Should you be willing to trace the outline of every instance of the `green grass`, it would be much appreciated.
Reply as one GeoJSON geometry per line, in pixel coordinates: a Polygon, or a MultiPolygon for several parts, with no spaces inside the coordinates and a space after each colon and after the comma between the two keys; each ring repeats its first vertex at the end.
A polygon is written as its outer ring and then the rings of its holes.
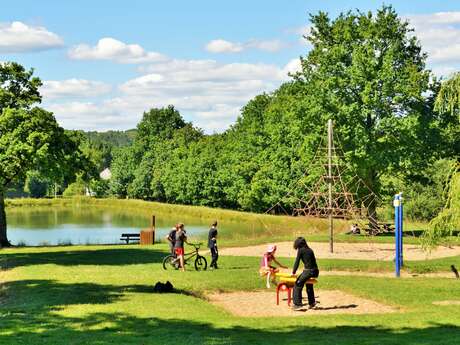
{"type": "MultiPolygon", "coordinates": [[[[452,279],[415,278],[401,279],[358,277],[320,276],[318,287],[322,289],[338,289],[394,306],[400,312],[388,314],[349,315],[341,314],[287,318],[246,318],[236,317],[200,298],[207,291],[253,290],[263,288],[263,283],[257,274],[259,257],[222,257],[219,262],[222,269],[215,271],[195,272],[163,271],[160,263],[167,246],[122,246],[86,246],[3,249],[0,253],[0,322],[0,344],[178,344],[362,344],[457,344],[460,337],[460,306],[434,306],[432,301],[460,299],[460,283],[452,279]],[[155,282],[170,280],[178,290],[177,294],[153,294],[152,287],[155,282]]],[[[391,263],[348,260],[319,260],[320,269],[383,270],[391,270],[391,263]]],[[[445,259],[410,263],[406,266],[439,268],[449,262],[445,259]]],[[[449,258],[459,265],[460,257],[449,258]]]]}

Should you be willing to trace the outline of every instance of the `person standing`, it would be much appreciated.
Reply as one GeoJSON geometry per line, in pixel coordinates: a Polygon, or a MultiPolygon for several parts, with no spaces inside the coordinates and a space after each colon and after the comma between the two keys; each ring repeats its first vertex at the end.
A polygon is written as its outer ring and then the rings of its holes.
{"type": "Polygon", "coordinates": [[[175,243],[176,229],[177,231],[176,226],[174,226],[166,237],[166,239],[169,243],[171,255],[175,258],[176,257],[175,252],[175,243]]]}
{"type": "Polygon", "coordinates": [[[179,261],[179,267],[181,271],[185,271],[184,254],[184,242],[187,243],[187,241],[186,232],[184,228],[184,224],[180,223],[176,225],[175,244],[174,246],[177,259],[175,259],[179,261]]]}
{"type": "MultiPolygon", "coordinates": [[[[297,279],[294,286],[293,293],[293,309],[298,311],[302,306],[302,289],[306,282],[311,278],[317,278],[319,275],[319,271],[313,250],[308,245],[304,237],[298,237],[294,242],[294,247],[297,251],[297,255],[292,274],[295,275],[301,260],[304,265],[304,269],[297,279]]],[[[313,284],[307,284],[306,286],[309,308],[313,308],[316,304],[314,292],[313,284]]]]}
{"type": "Polygon", "coordinates": [[[212,224],[208,234],[208,248],[210,249],[211,253],[212,260],[210,266],[210,268],[216,269],[218,268],[217,263],[218,258],[217,237],[218,233],[217,228],[217,221],[214,221],[212,224]]]}

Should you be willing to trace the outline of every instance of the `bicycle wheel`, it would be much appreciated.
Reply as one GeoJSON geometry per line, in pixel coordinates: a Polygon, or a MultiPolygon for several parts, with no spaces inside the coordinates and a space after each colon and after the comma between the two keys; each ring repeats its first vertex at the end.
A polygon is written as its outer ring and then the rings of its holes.
{"type": "Polygon", "coordinates": [[[196,270],[198,271],[202,270],[206,270],[207,268],[207,262],[205,257],[198,255],[197,254],[194,265],[196,270]]]}
{"type": "Polygon", "coordinates": [[[175,263],[175,259],[173,255],[169,255],[165,257],[164,258],[162,264],[164,270],[171,269],[177,269],[177,264],[175,263]]]}

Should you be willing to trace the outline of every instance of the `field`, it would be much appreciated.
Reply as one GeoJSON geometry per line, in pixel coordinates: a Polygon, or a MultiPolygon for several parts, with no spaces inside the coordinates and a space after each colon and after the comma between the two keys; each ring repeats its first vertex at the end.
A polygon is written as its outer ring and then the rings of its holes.
{"type": "MultiPolygon", "coordinates": [[[[17,248],[2,251],[0,277],[3,282],[0,292],[1,310],[0,344],[174,344],[179,341],[191,344],[457,344],[460,337],[460,306],[451,302],[447,305],[437,305],[432,302],[460,300],[460,283],[452,278],[419,277],[396,279],[385,277],[355,276],[348,271],[374,272],[379,271],[391,271],[391,263],[356,260],[318,260],[323,273],[328,270],[342,271],[349,276],[322,275],[317,286],[318,292],[339,290],[357,297],[365,298],[393,308],[396,312],[377,314],[340,314],[322,315],[309,311],[300,316],[286,317],[246,317],[236,316],[206,300],[209,294],[236,291],[263,291],[263,283],[257,274],[259,258],[223,256],[220,260],[221,270],[198,272],[163,271],[160,262],[166,251],[166,245],[143,246],[82,246],[39,248],[17,248]],[[170,280],[178,292],[173,294],[156,294],[151,291],[155,282],[170,280]]],[[[431,271],[446,271],[450,264],[460,265],[460,257],[407,263],[409,269],[423,271],[423,267],[430,267],[431,271]]]]}
{"type": "MultiPolygon", "coordinates": [[[[160,263],[167,252],[167,246],[162,243],[151,246],[128,245],[33,247],[2,249],[0,253],[0,344],[175,344],[179,342],[192,344],[457,344],[460,337],[460,284],[449,269],[452,264],[460,268],[460,255],[425,260],[408,254],[401,280],[393,277],[394,264],[390,259],[377,259],[369,252],[375,249],[389,250],[392,237],[347,236],[342,234],[349,224],[339,221],[336,230],[337,256],[329,256],[321,247],[327,247],[324,221],[317,220],[300,223],[298,219],[196,207],[176,206],[136,201],[65,199],[60,200],[8,200],[9,213],[20,207],[111,207],[145,216],[152,214],[173,213],[206,219],[218,219],[222,225],[220,269],[212,271],[164,271],[160,263]],[[274,289],[267,290],[258,274],[260,243],[274,242],[280,245],[280,260],[290,267],[294,263],[289,242],[299,233],[306,233],[317,253],[321,274],[315,291],[321,303],[319,309],[293,313],[283,301],[276,307],[274,289]],[[153,293],[154,283],[168,280],[175,286],[175,293],[161,294],[153,293]],[[352,259],[339,253],[345,247],[362,253],[352,259]],[[234,226],[241,223],[254,225],[241,230],[234,226]]],[[[423,228],[426,224],[407,223],[408,231],[423,228]]],[[[418,237],[406,237],[405,243],[418,244],[418,237]]],[[[459,244],[456,237],[446,241],[450,245],[459,244]]]]}

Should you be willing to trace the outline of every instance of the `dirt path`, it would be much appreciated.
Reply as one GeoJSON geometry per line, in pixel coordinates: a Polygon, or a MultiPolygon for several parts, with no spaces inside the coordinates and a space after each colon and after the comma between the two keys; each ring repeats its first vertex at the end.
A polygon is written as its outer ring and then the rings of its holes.
{"type": "Polygon", "coordinates": [[[211,303],[223,308],[236,316],[251,317],[282,316],[309,316],[333,314],[362,314],[385,313],[397,312],[398,309],[370,300],[348,294],[338,290],[315,290],[318,306],[314,309],[307,310],[306,307],[298,311],[293,311],[287,305],[287,298],[285,293],[281,295],[280,305],[276,305],[276,294],[274,290],[269,291],[240,292],[224,293],[217,293],[206,296],[211,303]]]}
{"type": "MultiPolygon", "coordinates": [[[[320,276],[355,276],[372,277],[376,277],[391,278],[395,277],[395,272],[371,272],[349,271],[321,271],[320,276]]],[[[400,275],[403,278],[415,278],[419,277],[428,278],[449,278],[456,279],[455,274],[447,272],[431,273],[426,273],[420,274],[404,272],[402,271],[400,275]]],[[[285,272],[290,273],[289,270],[285,272]]]]}
{"type": "MultiPolygon", "coordinates": [[[[384,244],[380,243],[376,244],[368,243],[334,243],[334,253],[329,253],[329,244],[320,242],[312,242],[308,244],[314,251],[317,258],[342,259],[380,260],[387,261],[393,260],[395,253],[394,244],[384,244]]],[[[414,245],[404,245],[404,256],[405,260],[418,260],[433,259],[460,255],[460,246],[445,247],[441,246],[434,250],[428,254],[422,250],[420,246],[414,245]]],[[[219,254],[233,256],[262,256],[268,245],[255,245],[257,246],[226,248],[220,249],[219,254]]],[[[277,244],[277,257],[295,257],[296,253],[292,246],[292,242],[282,242],[277,244]]]]}

